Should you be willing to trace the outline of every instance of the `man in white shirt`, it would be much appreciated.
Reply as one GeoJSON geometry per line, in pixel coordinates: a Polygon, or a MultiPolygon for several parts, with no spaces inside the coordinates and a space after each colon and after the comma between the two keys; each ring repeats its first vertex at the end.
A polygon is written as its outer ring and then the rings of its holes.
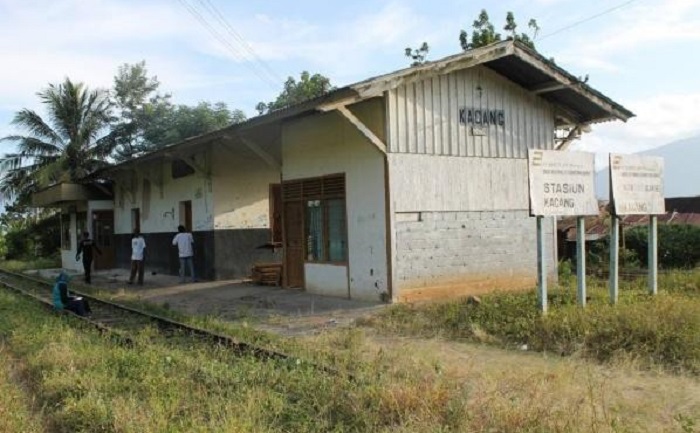
{"type": "Polygon", "coordinates": [[[138,228],[134,229],[134,230],[131,242],[132,251],[131,260],[131,272],[128,284],[133,284],[135,276],[138,272],[138,284],[143,286],[144,270],[144,258],[146,245],[145,241],[138,228]]]}
{"type": "Polygon", "coordinates": [[[172,245],[177,246],[178,250],[180,265],[179,271],[180,283],[185,283],[185,266],[189,267],[191,279],[192,283],[196,281],[195,277],[193,261],[193,247],[194,241],[191,233],[187,232],[183,225],[178,225],[178,234],[176,234],[172,242],[172,245]]]}

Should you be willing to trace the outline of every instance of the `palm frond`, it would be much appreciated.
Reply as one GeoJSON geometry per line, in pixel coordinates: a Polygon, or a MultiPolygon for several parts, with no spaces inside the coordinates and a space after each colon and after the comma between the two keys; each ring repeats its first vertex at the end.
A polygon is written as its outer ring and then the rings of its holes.
{"type": "Polygon", "coordinates": [[[54,144],[45,142],[37,138],[24,136],[9,136],[2,139],[4,140],[16,142],[16,146],[20,153],[31,155],[52,155],[59,154],[62,149],[54,144]]]}
{"type": "Polygon", "coordinates": [[[46,123],[34,110],[24,109],[16,113],[11,123],[12,124],[26,131],[35,138],[49,143],[58,147],[62,146],[64,142],[57,132],[46,123]]]}

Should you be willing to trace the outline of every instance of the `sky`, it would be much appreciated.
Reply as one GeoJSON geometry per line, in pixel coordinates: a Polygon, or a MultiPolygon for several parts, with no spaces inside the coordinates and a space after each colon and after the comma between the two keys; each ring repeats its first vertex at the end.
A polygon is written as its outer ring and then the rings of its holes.
{"type": "MultiPolygon", "coordinates": [[[[503,27],[507,10],[513,12],[523,31],[530,18],[536,19],[541,29],[534,40],[539,51],[576,76],[589,76],[588,84],[634,112],[637,116],[626,123],[614,122],[597,125],[572,146],[573,150],[627,153],[641,151],[700,134],[700,48],[700,0],[511,0],[498,2],[398,0],[311,1],[263,0],[240,2],[221,0],[0,0],[0,137],[18,132],[9,124],[15,112],[26,107],[43,114],[36,92],[67,77],[93,88],[110,88],[119,65],[145,60],[150,74],[159,77],[162,91],[172,93],[175,103],[194,104],[200,101],[221,101],[254,117],[257,102],[274,100],[287,76],[298,76],[301,71],[324,74],[338,87],[406,67],[410,62],[404,55],[405,47],[417,47],[424,41],[430,45],[429,61],[460,52],[458,37],[460,29],[468,30],[481,9],[485,7],[498,29],[503,27]]],[[[0,153],[13,152],[12,145],[0,142],[0,153]]]]}

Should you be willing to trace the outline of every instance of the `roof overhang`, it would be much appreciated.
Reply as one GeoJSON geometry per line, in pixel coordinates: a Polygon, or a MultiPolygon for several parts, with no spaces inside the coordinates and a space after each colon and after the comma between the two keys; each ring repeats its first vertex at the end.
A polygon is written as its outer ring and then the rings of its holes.
{"type": "Polygon", "coordinates": [[[373,78],[349,86],[356,91],[361,99],[380,95],[384,92],[400,86],[435,76],[481,65],[490,69],[548,101],[558,108],[560,117],[572,124],[587,124],[615,120],[625,121],[634,116],[632,112],[591,87],[582,80],[563,69],[534,50],[519,42],[511,41],[504,41],[468,51],[436,61],[373,78]]]}
{"type": "Polygon", "coordinates": [[[503,41],[431,62],[375,77],[334,90],[322,96],[285,108],[274,111],[212,132],[189,138],[144,155],[107,168],[92,176],[97,177],[125,170],[129,170],[142,163],[160,159],[176,158],[197,151],[204,146],[264,128],[278,127],[284,121],[321,111],[328,111],[368,99],[383,96],[385,92],[406,84],[468,68],[479,66],[487,67],[552,104],[557,117],[557,127],[568,126],[582,126],[594,123],[616,120],[626,121],[635,115],[631,111],[591,87],[586,83],[520,42],[512,41],[503,41]]]}
{"type": "Polygon", "coordinates": [[[31,199],[33,207],[59,207],[63,204],[73,202],[84,202],[94,200],[111,200],[113,196],[108,186],[92,184],[88,185],[73,183],[61,183],[43,189],[32,194],[31,199]]]}

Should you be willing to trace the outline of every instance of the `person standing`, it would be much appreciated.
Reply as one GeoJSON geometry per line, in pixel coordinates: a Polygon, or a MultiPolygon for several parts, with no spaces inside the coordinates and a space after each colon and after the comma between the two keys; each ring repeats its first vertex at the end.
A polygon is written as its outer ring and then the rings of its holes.
{"type": "Polygon", "coordinates": [[[80,261],[81,255],[82,253],[82,260],[84,271],[85,283],[91,284],[91,270],[93,258],[93,250],[94,250],[101,255],[101,251],[90,237],[89,232],[85,231],[83,234],[83,239],[79,242],[76,257],[76,261],[80,261]]]}
{"type": "Polygon", "coordinates": [[[132,251],[131,260],[131,272],[128,284],[133,284],[135,276],[138,274],[138,279],[137,281],[139,285],[143,285],[144,273],[144,261],[146,245],[145,241],[138,228],[134,229],[134,230],[131,242],[132,251]]]}
{"type": "Polygon", "coordinates": [[[186,231],[185,227],[182,225],[178,225],[178,232],[175,236],[172,242],[172,246],[177,246],[178,250],[180,265],[179,271],[180,283],[185,283],[185,266],[189,267],[192,282],[196,281],[195,277],[193,259],[193,246],[194,242],[192,234],[186,231]]]}

